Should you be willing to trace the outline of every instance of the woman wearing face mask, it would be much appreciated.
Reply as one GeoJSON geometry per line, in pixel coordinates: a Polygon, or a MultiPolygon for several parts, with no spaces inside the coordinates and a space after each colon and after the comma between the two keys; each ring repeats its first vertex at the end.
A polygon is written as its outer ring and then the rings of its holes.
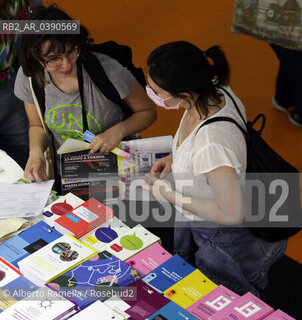
{"type": "MultiPolygon", "coordinates": [[[[84,68],[82,69],[84,100],[88,129],[96,135],[90,146],[92,153],[97,151],[101,153],[108,152],[118,145],[122,138],[136,133],[148,127],[156,118],[156,112],[155,108],[143,89],[130,72],[116,61],[105,55],[98,53],[90,52],[89,44],[93,41],[89,37],[88,30],[81,25],[79,34],[52,34],[42,33],[23,35],[21,40],[20,51],[20,59],[21,67],[18,72],[15,87],[15,94],[24,102],[30,125],[29,135],[30,145],[30,153],[25,170],[25,177],[30,180],[46,180],[44,152],[49,143],[48,138],[44,130],[35,105],[29,82],[29,77],[35,78],[45,93],[45,112],[43,116],[46,125],[53,136],[56,151],[67,138],[80,139],[76,130],[83,131],[82,110],[82,102],[79,89],[79,84],[77,72],[77,59],[85,59],[87,53],[92,54],[99,60],[107,76],[116,89],[120,96],[133,112],[127,120],[120,106],[105,97],[93,82],[84,68]]],[[[54,5],[47,8],[42,6],[37,8],[30,19],[35,20],[46,20],[71,21],[70,17],[54,5]]]]}
{"type": "Polygon", "coordinates": [[[144,186],[155,198],[164,199],[176,206],[176,222],[182,220],[182,228],[175,228],[174,239],[175,252],[188,259],[193,253],[196,266],[217,284],[223,284],[241,295],[249,291],[258,295],[258,289],[263,289],[267,283],[267,272],[272,263],[284,253],[286,246],[286,241],[271,243],[255,238],[248,229],[241,225],[245,216],[245,208],[242,184],[246,167],[246,144],[243,134],[234,124],[227,122],[215,122],[199,128],[206,119],[225,116],[233,118],[244,128],[244,124],[226,91],[235,99],[245,119],[245,107],[228,86],[229,66],[221,47],[214,46],[204,51],[187,42],[181,41],[166,44],[154,50],[148,58],[148,85],[146,89],[148,95],[157,105],[171,110],[181,108],[185,110],[179,127],[175,135],[171,155],[157,161],[152,168],[151,173],[146,175],[148,183],[144,186]],[[175,183],[175,191],[163,178],[172,170],[175,183]]]}

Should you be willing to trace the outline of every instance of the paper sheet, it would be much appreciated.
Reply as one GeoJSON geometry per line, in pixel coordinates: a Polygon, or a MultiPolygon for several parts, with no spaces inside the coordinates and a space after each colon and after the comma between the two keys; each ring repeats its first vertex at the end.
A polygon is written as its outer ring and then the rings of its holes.
{"type": "Polygon", "coordinates": [[[23,218],[8,218],[6,219],[0,219],[0,243],[4,242],[5,241],[9,238],[19,233],[27,228],[31,225],[31,222],[23,218]]]}
{"type": "Polygon", "coordinates": [[[90,143],[79,140],[77,140],[72,138],[68,138],[60,147],[57,151],[58,154],[61,154],[65,152],[68,152],[81,150],[89,148],[90,143]]]}
{"type": "Polygon", "coordinates": [[[2,150],[0,150],[0,168],[1,166],[0,173],[0,182],[11,183],[12,183],[23,177],[24,172],[23,171],[21,167],[9,156],[2,150]]]}
{"type": "Polygon", "coordinates": [[[24,184],[16,184],[0,183],[0,218],[21,217],[27,217],[38,216],[43,210],[46,205],[54,180],[49,180],[38,183],[24,184]]]}

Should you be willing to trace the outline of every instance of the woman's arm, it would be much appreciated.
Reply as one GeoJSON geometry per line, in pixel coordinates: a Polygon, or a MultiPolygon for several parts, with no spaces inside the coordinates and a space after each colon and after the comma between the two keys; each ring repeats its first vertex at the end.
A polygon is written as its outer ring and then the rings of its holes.
{"type": "Polygon", "coordinates": [[[25,178],[32,181],[35,180],[37,181],[48,180],[46,173],[46,163],[44,153],[48,146],[49,142],[48,136],[46,134],[35,106],[36,105],[24,102],[25,108],[29,122],[30,127],[29,130],[29,157],[26,166],[24,174],[25,178]]]}
{"type": "Polygon", "coordinates": [[[149,190],[155,198],[160,198],[160,195],[169,202],[209,221],[220,224],[229,225],[235,225],[243,222],[245,214],[245,204],[243,192],[236,172],[232,167],[223,166],[205,174],[211,187],[215,197],[215,200],[209,200],[186,196],[170,188],[168,184],[150,174],[146,176],[150,183],[151,184],[144,187],[149,190]]]}
{"type": "Polygon", "coordinates": [[[152,102],[148,97],[143,87],[137,82],[135,82],[131,89],[130,94],[123,100],[127,103],[134,113],[128,118],[124,121],[117,124],[105,131],[105,132],[98,135],[96,137],[90,145],[91,149],[90,154],[100,150],[100,153],[108,152],[118,145],[123,138],[124,137],[137,133],[145,129],[153,123],[156,119],[156,109],[152,102]]]}

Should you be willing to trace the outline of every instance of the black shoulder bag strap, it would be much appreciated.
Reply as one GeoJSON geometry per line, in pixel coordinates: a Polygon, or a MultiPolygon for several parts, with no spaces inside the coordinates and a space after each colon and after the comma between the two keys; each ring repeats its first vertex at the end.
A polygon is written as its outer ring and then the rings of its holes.
{"type": "Polygon", "coordinates": [[[41,113],[44,119],[45,109],[45,93],[44,88],[41,88],[38,83],[36,79],[32,77],[32,84],[34,92],[38,101],[41,112],[41,113]]]}
{"type": "Polygon", "coordinates": [[[235,100],[229,92],[225,89],[221,87],[220,88],[221,90],[225,92],[232,101],[239,115],[243,121],[246,127],[246,130],[236,121],[232,118],[228,117],[221,116],[223,117],[214,117],[207,120],[203,122],[197,130],[195,134],[196,135],[200,129],[204,126],[214,122],[223,121],[231,122],[232,123],[236,125],[243,134],[246,140],[247,138],[247,125],[246,121],[243,116],[235,100]]]}
{"type": "Polygon", "coordinates": [[[233,103],[233,104],[235,107],[239,115],[246,127],[247,127],[247,123],[242,114],[235,100],[231,94],[225,89],[222,87],[219,88],[223,91],[224,91],[231,100],[233,103]]]}
{"type": "Polygon", "coordinates": [[[85,107],[84,103],[85,103],[84,99],[83,80],[83,74],[81,62],[79,60],[81,59],[78,59],[77,62],[77,74],[79,89],[82,105],[82,116],[83,130],[83,134],[87,129],[88,131],[88,124],[87,120],[85,107]]]}
{"type": "MultiPolygon", "coordinates": [[[[266,118],[264,114],[261,113],[256,116],[253,121],[250,121],[246,122],[235,100],[229,92],[225,89],[221,87],[219,88],[226,93],[232,101],[239,115],[243,121],[245,125],[247,134],[244,136],[247,138],[249,130],[252,128],[253,128],[254,124],[260,119],[262,120],[262,122],[259,129],[258,130],[254,129],[258,136],[259,137],[260,137],[263,130],[266,122],[266,118]]],[[[228,121],[227,119],[226,121],[228,121]]]]}
{"type": "Polygon", "coordinates": [[[236,122],[233,118],[227,117],[213,117],[203,122],[197,130],[195,134],[195,136],[202,127],[211,123],[222,121],[225,121],[230,122],[236,125],[240,130],[243,134],[246,139],[247,133],[240,125],[239,125],[237,121],[236,122]]]}
{"type": "MultiPolygon", "coordinates": [[[[40,87],[36,79],[32,77],[32,85],[34,93],[36,96],[38,102],[42,117],[44,120],[45,109],[46,111],[45,100],[45,89],[40,87]]],[[[55,190],[60,194],[62,193],[61,186],[61,178],[58,174],[58,171],[56,158],[56,154],[54,154],[54,159],[53,163],[54,167],[54,174],[55,182],[53,188],[55,190]]],[[[54,143],[53,145],[53,150],[55,150],[54,143]]],[[[51,143],[53,143],[53,139],[51,139],[51,143]]],[[[52,135],[51,131],[48,132],[52,135]]]]}
{"type": "Polygon", "coordinates": [[[86,114],[84,95],[83,82],[83,75],[82,64],[92,81],[107,99],[111,101],[120,106],[125,115],[128,116],[133,113],[129,107],[121,98],[118,92],[115,87],[110,80],[107,75],[98,59],[90,52],[85,60],[79,59],[77,61],[77,73],[79,84],[79,88],[82,104],[83,130],[83,132],[88,129],[86,114]]]}
{"type": "Polygon", "coordinates": [[[246,122],[235,100],[229,92],[225,89],[221,87],[220,88],[221,90],[225,92],[232,101],[240,117],[244,123],[245,125],[245,129],[240,126],[233,118],[227,117],[214,117],[207,120],[201,124],[201,125],[196,132],[197,135],[197,133],[203,126],[214,122],[221,121],[227,121],[232,123],[236,125],[244,135],[247,141],[249,128],[253,127],[256,122],[260,119],[262,119],[262,123],[260,129],[256,131],[259,136],[260,136],[265,125],[266,119],[265,115],[261,113],[257,115],[253,121],[250,121],[246,122]]]}

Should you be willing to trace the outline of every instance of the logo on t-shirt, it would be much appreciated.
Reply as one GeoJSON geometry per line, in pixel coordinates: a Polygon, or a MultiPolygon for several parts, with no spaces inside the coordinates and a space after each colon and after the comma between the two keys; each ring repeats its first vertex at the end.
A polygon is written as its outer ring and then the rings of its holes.
{"type": "MultiPolygon", "coordinates": [[[[54,133],[58,134],[64,142],[69,138],[79,139],[79,137],[75,130],[83,131],[82,110],[82,106],[77,104],[66,104],[64,105],[59,105],[49,110],[47,114],[45,122],[50,130],[54,133]]],[[[100,123],[86,109],[86,113],[88,128],[92,133],[98,133],[102,132],[100,123]]]]}

